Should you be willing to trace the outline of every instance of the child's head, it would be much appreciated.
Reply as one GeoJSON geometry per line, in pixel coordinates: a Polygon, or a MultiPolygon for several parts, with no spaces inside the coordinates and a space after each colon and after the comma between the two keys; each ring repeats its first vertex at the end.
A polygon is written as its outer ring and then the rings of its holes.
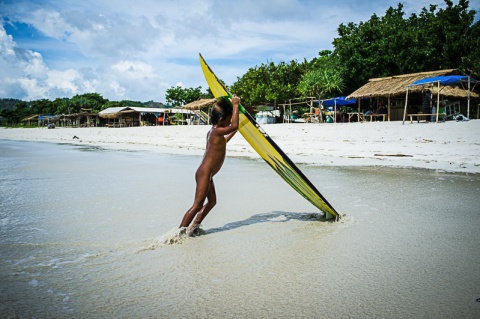
{"type": "Polygon", "coordinates": [[[226,125],[230,124],[229,119],[232,115],[232,107],[222,98],[213,105],[211,112],[210,122],[214,125],[218,125],[221,120],[221,124],[225,123],[226,125]]]}

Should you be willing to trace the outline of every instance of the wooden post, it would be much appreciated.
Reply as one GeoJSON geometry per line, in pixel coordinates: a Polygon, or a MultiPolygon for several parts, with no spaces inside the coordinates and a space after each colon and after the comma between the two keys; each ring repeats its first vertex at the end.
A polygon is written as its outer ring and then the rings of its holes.
{"type": "Polygon", "coordinates": [[[289,101],[290,107],[289,105],[290,110],[290,114],[289,116],[288,123],[291,123],[292,118],[291,120],[292,114],[292,107],[291,98],[289,101]]]}
{"type": "Polygon", "coordinates": [[[408,85],[406,88],[406,96],[405,105],[403,119],[402,125],[404,125],[405,120],[406,116],[407,109],[408,99],[408,85]]]}
{"type": "Polygon", "coordinates": [[[390,122],[390,118],[391,104],[390,106],[391,102],[391,98],[389,94],[388,99],[388,103],[387,112],[388,122],[390,122]]]}
{"type": "Polygon", "coordinates": [[[360,122],[360,118],[361,106],[361,99],[360,97],[357,101],[358,107],[357,117],[357,121],[360,122]]]}
{"type": "Polygon", "coordinates": [[[472,77],[468,76],[468,94],[467,111],[467,118],[470,118],[470,87],[471,89],[470,84],[471,83],[470,78],[472,77]]]}
{"type": "Polygon", "coordinates": [[[438,89],[437,97],[437,101],[436,118],[436,123],[438,123],[439,115],[439,110],[440,102],[439,98],[440,94],[440,81],[438,81],[437,89],[438,89]]]}

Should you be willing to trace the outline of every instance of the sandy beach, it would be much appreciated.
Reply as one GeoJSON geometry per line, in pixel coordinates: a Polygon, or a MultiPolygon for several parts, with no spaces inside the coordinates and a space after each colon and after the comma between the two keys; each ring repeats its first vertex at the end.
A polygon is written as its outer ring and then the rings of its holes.
{"type": "MultiPolygon", "coordinates": [[[[377,166],[411,168],[421,168],[451,172],[480,173],[480,121],[473,120],[468,122],[424,123],[379,122],[369,123],[305,124],[286,124],[264,125],[263,128],[294,162],[317,166],[377,166]]],[[[206,133],[210,126],[161,126],[155,127],[112,128],[95,127],[91,128],[58,128],[0,129],[0,139],[80,144],[111,149],[152,151],[169,154],[192,155],[203,155],[206,133]]],[[[259,157],[239,133],[228,145],[228,156],[254,158],[259,157]]]]}

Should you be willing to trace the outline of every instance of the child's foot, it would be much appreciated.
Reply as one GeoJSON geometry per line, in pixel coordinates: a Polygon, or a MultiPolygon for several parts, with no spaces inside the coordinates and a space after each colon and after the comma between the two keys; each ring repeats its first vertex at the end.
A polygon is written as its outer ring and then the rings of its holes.
{"type": "Polygon", "coordinates": [[[195,224],[191,226],[190,226],[187,231],[188,236],[192,237],[197,236],[200,234],[200,224],[195,224]]]}

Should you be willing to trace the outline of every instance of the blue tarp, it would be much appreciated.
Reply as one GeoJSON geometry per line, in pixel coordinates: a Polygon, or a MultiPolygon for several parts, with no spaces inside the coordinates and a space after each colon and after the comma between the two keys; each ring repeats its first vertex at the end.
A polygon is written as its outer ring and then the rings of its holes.
{"type": "MultiPolygon", "coordinates": [[[[449,76],[440,76],[427,78],[415,81],[410,86],[427,84],[436,83],[440,82],[441,85],[452,85],[460,83],[467,83],[468,81],[468,76],[460,75],[451,75],[449,76]]],[[[471,78],[470,79],[470,83],[475,83],[479,82],[478,80],[471,78]]]]}
{"type": "Polygon", "coordinates": [[[330,106],[334,106],[335,104],[338,106],[343,106],[352,105],[356,104],[356,99],[352,99],[348,100],[345,99],[345,96],[338,96],[340,97],[335,97],[330,99],[322,100],[323,101],[323,105],[327,107],[330,106]]]}

